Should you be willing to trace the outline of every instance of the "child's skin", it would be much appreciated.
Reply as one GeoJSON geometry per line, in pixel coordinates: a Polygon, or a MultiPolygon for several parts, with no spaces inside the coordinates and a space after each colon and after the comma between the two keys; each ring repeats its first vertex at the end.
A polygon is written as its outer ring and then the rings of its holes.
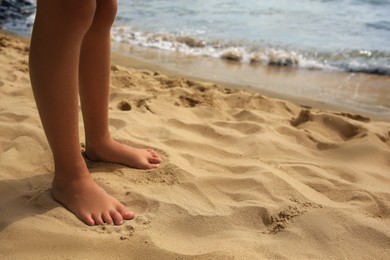
{"type": "Polygon", "coordinates": [[[114,141],[110,136],[108,128],[108,103],[110,72],[110,29],[116,14],[117,0],[37,0],[37,13],[32,35],[30,53],[30,74],[32,87],[43,126],[54,157],[55,173],[52,186],[52,197],[62,204],[88,225],[99,225],[104,223],[119,225],[125,220],[133,219],[135,215],[114,198],[109,195],[95,183],[90,174],[80,151],[80,144],[78,130],[78,92],[80,97],[85,128],[86,144],[86,154],[89,159],[117,163],[135,168],[144,169],[157,168],[162,160],[156,152],[150,149],[137,149],[114,141]]]}

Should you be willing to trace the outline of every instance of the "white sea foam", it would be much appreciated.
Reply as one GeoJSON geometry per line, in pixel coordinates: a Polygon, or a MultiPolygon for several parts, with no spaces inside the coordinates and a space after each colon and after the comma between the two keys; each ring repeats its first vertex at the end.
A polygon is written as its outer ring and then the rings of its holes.
{"type": "Polygon", "coordinates": [[[205,39],[190,35],[180,34],[175,35],[165,32],[160,32],[156,33],[137,31],[129,27],[120,26],[122,27],[114,27],[112,31],[112,39],[117,42],[163,50],[173,52],[178,52],[189,55],[210,57],[238,62],[276,66],[284,66],[308,69],[331,70],[341,70],[353,72],[360,72],[385,75],[390,75],[390,66],[385,64],[385,62],[375,62],[375,56],[372,51],[362,50],[350,52],[330,53],[314,53],[294,51],[279,48],[256,46],[258,47],[250,46],[238,45],[218,40],[207,41],[205,39]]]}

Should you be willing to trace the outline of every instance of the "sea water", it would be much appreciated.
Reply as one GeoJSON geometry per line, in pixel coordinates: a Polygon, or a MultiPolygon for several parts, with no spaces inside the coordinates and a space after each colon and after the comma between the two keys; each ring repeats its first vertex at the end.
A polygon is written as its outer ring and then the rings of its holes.
{"type": "Polygon", "coordinates": [[[390,0],[274,0],[270,1],[254,0],[183,0],[179,1],[157,0],[119,0],[120,6],[112,37],[118,41],[166,50],[183,52],[188,54],[231,59],[238,61],[276,65],[296,66],[306,68],[329,69],[390,75],[390,0]]]}

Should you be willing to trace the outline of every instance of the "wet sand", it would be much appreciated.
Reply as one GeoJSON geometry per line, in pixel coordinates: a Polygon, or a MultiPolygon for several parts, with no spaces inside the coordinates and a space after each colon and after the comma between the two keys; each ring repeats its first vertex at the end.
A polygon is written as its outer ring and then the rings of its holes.
{"type": "Polygon", "coordinates": [[[225,86],[259,92],[273,97],[291,100],[297,103],[303,102],[307,105],[323,108],[334,108],[358,113],[362,113],[375,118],[390,121],[390,77],[386,76],[360,73],[351,73],[336,71],[299,69],[292,67],[274,66],[244,63],[207,57],[192,56],[155,49],[114,43],[114,49],[117,53],[116,58],[121,65],[129,62],[141,69],[153,68],[164,71],[168,75],[175,76],[180,75],[198,80],[216,82],[225,86]]]}

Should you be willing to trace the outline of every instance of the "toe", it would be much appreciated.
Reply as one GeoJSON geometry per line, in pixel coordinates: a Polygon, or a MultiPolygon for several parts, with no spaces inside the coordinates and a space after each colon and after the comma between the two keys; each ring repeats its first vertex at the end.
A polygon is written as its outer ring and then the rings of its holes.
{"type": "Polygon", "coordinates": [[[115,225],[119,225],[123,224],[123,218],[121,214],[117,211],[111,211],[110,213],[111,217],[113,220],[115,225]]]}
{"type": "Polygon", "coordinates": [[[160,164],[156,163],[150,163],[146,165],[145,164],[145,169],[156,169],[160,167],[160,164]]]}
{"type": "Polygon", "coordinates": [[[127,212],[123,214],[122,217],[126,220],[130,220],[134,218],[135,216],[135,214],[131,212],[127,212]]]}
{"type": "Polygon", "coordinates": [[[105,212],[105,214],[104,212],[102,216],[104,221],[104,222],[110,225],[114,223],[114,222],[109,212],[105,212]]]}
{"type": "Polygon", "coordinates": [[[117,209],[119,213],[122,217],[122,218],[126,220],[130,220],[134,218],[135,216],[136,215],[132,212],[130,212],[123,206],[119,206],[117,209]]]}
{"type": "Polygon", "coordinates": [[[147,150],[152,157],[156,157],[160,158],[160,157],[157,153],[156,151],[155,153],[155,151],[151,149],[147,149],[147,150]]]}
{"type": "Polygon", "coordinates": [[[161,159],[160,158],[152,157],[151,159],[150,157],[148,161],[150,162],[148,163],[157,164],[161,162],[161,159]]]}
{"type": "Polygon", "coordinates": [[[161,157],[157,154],[152,154],[152,157],[157,159],[161,161],[162,161],[161,157]]]}
{"type": "Polygon", "coordinates": [[[87,225],[91,226],[95,225],[95,221],[94,220],[90,214],[82,214],[80,218],[81,218],[81,220],[85,222],[87,225]]]}
{"type": "Polygon", "coordinates": [[[104,223],[102,218],[101,215],[93,215],[92,218],[94,219],[95,225],[102,225],[104,223]]]}

